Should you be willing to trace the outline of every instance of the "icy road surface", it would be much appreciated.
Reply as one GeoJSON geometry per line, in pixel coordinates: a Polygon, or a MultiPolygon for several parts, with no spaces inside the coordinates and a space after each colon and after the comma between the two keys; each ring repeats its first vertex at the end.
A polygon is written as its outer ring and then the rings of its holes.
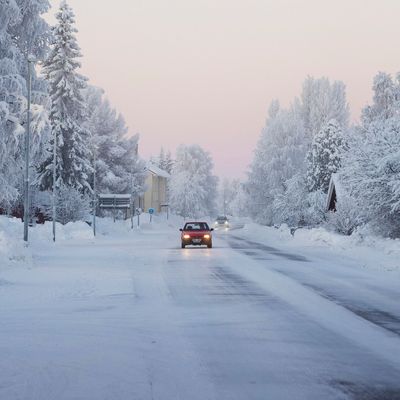
{"type": "Polygon", "coordinates": [[[400,400],[400,288],[398,282],[389,283],[372,272],[354,268],[341,258],[328,260],[308,249],[307,254],[262,243],[241,236],[241,229],[216,234],[214,249],[179,249],[179,232],[166,229],[115,236],[102,236],[95,240],[74,240],[35,248],[35,266],[31,269],[9,269],[2,272],[0,279],[0,400],[7,400],[101,400],[155,399],[168,400],[252,400],[328,400],[332,399],[385,400],[400,400]]]}

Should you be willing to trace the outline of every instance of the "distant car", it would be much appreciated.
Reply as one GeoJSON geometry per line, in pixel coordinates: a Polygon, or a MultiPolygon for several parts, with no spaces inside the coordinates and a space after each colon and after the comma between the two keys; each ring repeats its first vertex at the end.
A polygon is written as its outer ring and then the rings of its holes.
{"type": "Polygon", "coordinates": [[[212,248],[212,230],[206,222],[187,222],[182,230],[180,228],[181,234],[181,247],[184,248],[188,245],[192,245],[199,246],[205,245],[209,248],[212,248]]]}
{"type": "Polygon", "coordinates": [[[218,216],[215,222],[215,227],[216,229],[221,228],[229,228],[230,226],[230,224],[228,218],[225,216],[218,216]]]}

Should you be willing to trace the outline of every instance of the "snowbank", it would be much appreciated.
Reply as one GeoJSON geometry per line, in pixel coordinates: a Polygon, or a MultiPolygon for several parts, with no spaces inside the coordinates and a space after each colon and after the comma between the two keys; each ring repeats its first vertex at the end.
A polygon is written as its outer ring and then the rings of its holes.
{"type": "MultiPolygon", "coordinates": [[[[39,246],[46,246],[52,243],[52,223],[49,222],[43,225],[39,225],[29,228],[29,239],[30,243],[29,247],[25,246],[23,240],[23,224],[21,220],[0,216],[0,268],[5,267],[9,267],[17,265],[32,266],[32,250],[39,246]]],[[[149,214],[143,214],[140,218],[140,228],[138,225],[136,216],[134,219],[132,228],[130,220],[118,220],[114,223],[113,218],[97,218],[97,238],[106,237],[127,237],[127,235],[149,234],[178,228],[182,223],[182,219],[173,215],[167,220],[166,215],[161,215],[153,216],[151,223],[149,214]]],[[[67,241],[75,241],[94,242],[93,228],[87,222],[75,222],[64,225],[57,223],[56,228],[56,244],[67,241]]]]}
{"type": "Polygon", "coordinates": [[[18,265],[24,265],[28,266],[32,265],[32,256],[29,248],[24,245],[23,238],[23,225],[20,220],[7,218],[0,215],[0,268],[11,267],[18,265]]]}
{"type": "Polygon", "coordinates": [[[278,228],[262,226],[255,223],[249,223],[244,226],[241,235],[251,240],[263,243],[278,247],[283,244],[304,253],[311,251],[318,254],[327,256],[331,253],[344,255],[353,259],[357,262],[360,267],[390,271],[400,271],[400,239],[396,240],[374,236],[367,230],[361,230],[357,231],[350,236],[344,236],[327,230],[323,228],[306,229],[298,229],[292,237],[289,226],[283,225],[278,228]]]}

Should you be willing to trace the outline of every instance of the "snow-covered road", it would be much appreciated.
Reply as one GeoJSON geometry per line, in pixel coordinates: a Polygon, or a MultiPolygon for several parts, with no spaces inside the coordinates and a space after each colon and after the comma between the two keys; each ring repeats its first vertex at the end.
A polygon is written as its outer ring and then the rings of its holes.
{"type": "Polygon", "coordinates": [[[349,259],[325,257],[309,249],[303,252],[287,247],[284,243],[279,247],[251,240],[238,229],[228,233],[216,232],[215,249],[179,249],[178,231],[166,228],[145,230],[139,234],[101,236],[94,241],[78,239],[61,242],[55,246],[37,245],[34,252],[34,267],[3,270],[0,279],[0,400],[35,399],[41,400],[102,399],[188,399],[245,400],[249,399],[294,400],[332,399],[393,400],[400,399],[400,288],[397,282],[389,283],[373,271],[354,268],[349,259]]]}

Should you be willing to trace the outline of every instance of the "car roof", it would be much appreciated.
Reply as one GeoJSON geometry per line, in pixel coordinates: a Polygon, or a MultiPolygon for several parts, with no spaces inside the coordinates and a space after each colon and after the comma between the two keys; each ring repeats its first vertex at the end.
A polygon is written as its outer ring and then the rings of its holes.
{"type": "Polygon", "coordinates": [[[191,222],[186,222],[185,225],[188,224],[207,224],[208,226],[208,223],[203,221],[189,221],[191,222]]]}

